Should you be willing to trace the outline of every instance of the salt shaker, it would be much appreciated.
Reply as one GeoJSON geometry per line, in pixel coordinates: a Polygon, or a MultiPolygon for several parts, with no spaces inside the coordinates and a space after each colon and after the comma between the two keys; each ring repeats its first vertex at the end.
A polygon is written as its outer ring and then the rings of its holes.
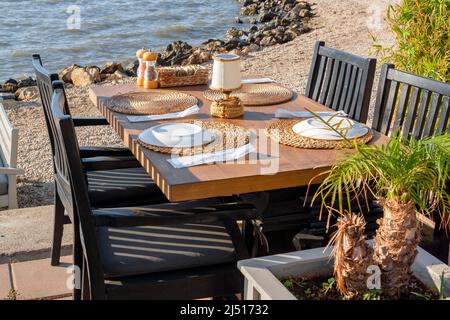
{"type": "Polygon", "coordinates": [[[144,86],[144,77],[145,73],[146,65],[143,59],[144,54],[148,51],[144,49],[141,49],[136,52],[136,57],[138,58],[139,64],[137,71],[137,85],[140,86],[144,86]]]}

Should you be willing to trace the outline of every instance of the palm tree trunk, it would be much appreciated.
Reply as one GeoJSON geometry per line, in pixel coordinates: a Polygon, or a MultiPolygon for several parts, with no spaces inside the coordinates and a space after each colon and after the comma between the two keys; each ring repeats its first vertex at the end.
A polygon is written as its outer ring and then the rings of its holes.
{"type": "Polygon", "coordinates": [[[335,260],[334,267],[334,272],[337,283],[337,288],[341,294],[347,299],[360,297],[367,289],[367,278],[369,275],[367,271],[368,266],[373,264],[373,251],[371,247],[367,245],[365,237],[365,222],[363,216],[351,213],[347,213],[339,218],[337,224],[337,230],[330,242],[335,244],[334,256],[335,260]]]}
{"type": "Polygon", "coordinates": [[[384,213],[383,218],[378,220],[379,226],[375,237],[374,254],[374,259],[378,264],[382,272],[382,289],[383,293],[394,298],[398,298],[402,293],[406,293],[411,277],[411,273],[410,269],[415,259],[417,252],[417,248],[420,238],[420,234],[417,228],[417,220],[414,202],[412,201],[405,203],[398,200],[388,200],[382,199],[381,203],[383,207],[384,213]]]}

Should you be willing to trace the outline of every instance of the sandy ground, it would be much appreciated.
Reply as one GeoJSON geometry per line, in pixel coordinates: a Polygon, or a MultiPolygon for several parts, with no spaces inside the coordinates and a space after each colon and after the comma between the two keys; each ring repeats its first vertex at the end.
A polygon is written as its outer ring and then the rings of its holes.
{"type": "MultiPolygon", "coordinates": [[[[393,40],[385,30],[386,26],[384,18],[388,0],[363,1],[359,0],[315,0],[316,18],[312,19],[311,24],[314,30],[300,36],[292,42],[267,48],[262,51],[254,53],[243,61],[242,67],[244,75],[260,75],[270,77],[300,93],[304,93],[314,44],[318,40],[324,40],[327,46],[339,48],[359,55],[370,56],[372,44],[369,33],[376,35],[379,42],[389,45],[393,40]]],[[[4,101],[3,103],[14,126],[20,129],[19,153],[18,166],[27,172],[18,180],[19,206],[26,207],[53,204],[53,186],[51,153],[42,110],[39,102],[22,102],[4,101]]],[[[81,145],[121,145],[120,139],[108,126],[92,128],[84,128],[78,131],[78,137],[81,145]]],[[[75,88],[69,85],[67,89],[72,115],[100,115],[88,98],[88,88],[75,88]]],[[[378,81],[376,78],[374,90],[378,81]]]]}

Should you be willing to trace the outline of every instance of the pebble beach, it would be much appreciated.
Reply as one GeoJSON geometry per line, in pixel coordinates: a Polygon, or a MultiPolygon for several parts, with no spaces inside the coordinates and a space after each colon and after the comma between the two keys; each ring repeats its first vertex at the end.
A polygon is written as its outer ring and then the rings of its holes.
{"type": "MultiPolygon", "coordinates": [[[[373,56],[372,48],[373,42],[371,35],[376,37],[378,42],[385,46],[393,45],[393,37],[386,31],[385,12],[388,4],[387,0],[362,1],[354,0],[317,0],[308,4],[311,14],[299,27],[300,31],[287,42],[285,37],[266,46],[260,43],[266,36],[260,39],[257,50],[246,49],[249,45],[238,45],[229,51],[236,50],[243,55],[241,66],[243,77],[259,76],[269,77],[299,93],[303,93],[305,89],[314,45],[317,40],[325,41],[327,46],[338,48],[363,56],[373,56]],[[302,27],[308,32],[301,32],[302,27]]],[[[53,177],[51,153],[41,104],[38,96],[33,93],[33,89],[26,89],[30,92],[21,92],[25,97],[21,101],[10,99],[1,101],[13,125],[20,130],[18,167],[25,169],[25,174],[18,178],[18,193],[19,207],[27,207],[53,204],[53,177]]],[[[66,88],[72,114],[83,116],[100,116],[99,112],[88,98],[89,85],[76,85],[66,82],[66,88]]],[[[78,128],[77,134],[80,145],[99,145],[122,146],[121,141],[109,126],[78,128]]],[[[212,42],[205,39],[206,44],[201,47],[192,48],[186,56],[178,62],[182,64],[199,63],[210,65],[207,55],[224,47],[225,43],[209,51],[202,48],[212,42]]],[[[125,65],[122,71],[104,76],[99,75],[96,82],[112,85],[118,83],[135,81],[132,73],[128,73],[125,65]]],[[[160,58],[172,65],[165,50],[160,58]]],[[[375,92],[378,79],[375,79],[374,88],[375,92]]],[[[288,29],[295,31],[290,23],[288,29]]],[[[245,7],[245,1],[241,1],[241,6],[245,7]]],[[[274,32],[270,37],[277,39],[274,32]]],[[[377,71],[382,64],[378,62],[377,71]]],[[[238,23],[234,27],[239,28],[238,23]]]]}

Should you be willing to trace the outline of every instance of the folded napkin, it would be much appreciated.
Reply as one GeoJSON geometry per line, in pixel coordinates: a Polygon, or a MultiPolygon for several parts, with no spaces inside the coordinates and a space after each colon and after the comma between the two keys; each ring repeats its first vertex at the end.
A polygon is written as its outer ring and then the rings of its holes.
{"type": "Polygon", "coordinates": [[[255,79],[245,79],[241,80],[241,83],[244,84],[254,84],[267,83],[276,82],[273,79],[269,78],[259,78],[255,79]]]}
{"type": "Polygon", "coordinates": [[[177,168],[181,168],[188,167],[217,162],[222,162],[234,160],[238,159],[252,152],[254,148],[250,143],[245,145],[237,148],[220,151],[217,152],[198,154],[190,156],[185,156],[173,158],[167,160],[173,167],[177,168]]]}
{"type": "MultiPolygon", "coordinates": [[[[304,111],[296,112],[283,109],[277,109],[275,112],[275,117],[278,118],[310,118],[315,116],[312,113],[308,111],[304,111]]],[[[323,117],[330,117],[335,115],[345,117],[349,116],[343,111],[327,111],[325,112],[315,112],[318,116],[323,117]]]]}
{"type": "Polygon", "coordinates": [[[194,105],[194,106],[188,108],[182,111],[178,112],[165,114],[155,115],[132,116],[127,116],[127,119],[131,122],[138,122],[151,121],[168,119],[179,118],[185,117],[193,114],[198,113],[199,109],[198,105],[194,105]]]}

